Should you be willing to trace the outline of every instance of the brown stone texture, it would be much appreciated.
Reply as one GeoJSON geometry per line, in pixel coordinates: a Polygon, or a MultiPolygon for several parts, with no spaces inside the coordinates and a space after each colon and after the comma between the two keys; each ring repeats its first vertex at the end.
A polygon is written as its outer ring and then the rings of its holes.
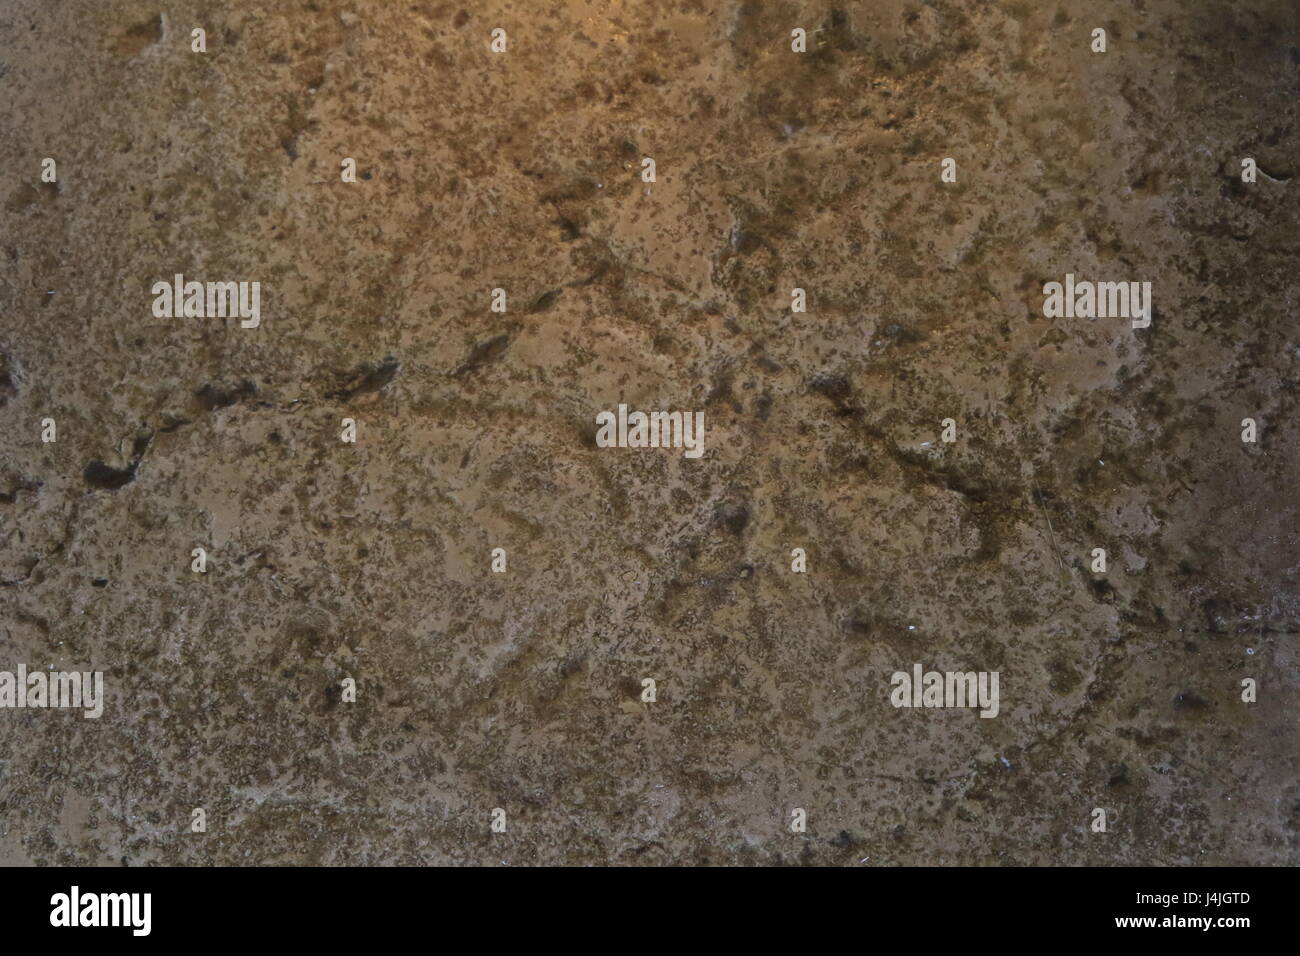
{"type": "Polygon", "coordinates": [[[877,0],[873,2],[273,0],[9,0],[0,18],[0,670],[103,670],[106,713],[0,709],[0,864],[1300,864],[1299,634],[1300,627],[1299,8],[1292,0],[877,0]],[[705,412],[705,450],[597,448],[595,414],[618,406],[705,412]],[[228,318],[154,318],[151,287],[174,276],[262,283],[260,328],[228,318]],[[1000,673],[1001,712],[892,707],[891,674],[924,668],[1000,673]],[[1043,284],[1065,278],[1153,283],[1154,320],[1045,318],[1043,284]],[[808,573],[791,572],[791,549],[807,550],[808,573]],[[807,833],[789,832],[795,807],[808,810],[807,833]],[[57,183],[40,182],[42,158],[57,160],[57,183]],[[207,810],[207,833],[189,832],[194,807],[207,810]],[[358,182],[341,182],[342,158],[357,159],[358,182]],[[206,29],[207,53],[190,52],[192,28],[206,29]],[[1257,420],[1259,441],[1241,441],[1241,419],[1257,420]],[[1090,830],[1094,807],[1108,810],[1108,832],[1090,830]],[[808,52],[791,52],[793,28],[807,29],[808,52]],[[940,182],[943,158],[956,159],[958,182],[940,182]],[[356,444],[339,441],[343,418],[357,421],[356,444]],[[790,311],[793,288],[807,290],[808,312],[790,311]]]}

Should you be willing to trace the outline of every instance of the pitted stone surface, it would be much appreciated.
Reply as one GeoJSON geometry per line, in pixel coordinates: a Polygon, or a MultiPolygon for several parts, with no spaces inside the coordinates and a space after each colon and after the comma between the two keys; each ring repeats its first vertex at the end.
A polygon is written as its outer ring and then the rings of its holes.
{"type": "Polygon", "coordinates": [[[568,863],[1051,864],[1300,863],[1299,747],[1300,524],[1297,118],[1300,10],[1284,0],[1095,3],[737,2],[390,3],[384,0],[76,5],[13,0],[0,20],[0,666],[105,671],[106,715],[0,710],[0,864],[568,863]],[[618,406],[705,411],[706,454],[595,447],[595,413],[618,406]],[[889,676],[918,662],[940,670],[999,670],[1001,714],[892,708],[889,676]],[[1154,283],[1155,321],[1044,319],[1042,286],[1065,276],[1154,283]],[[262,282],[262,321],[153,318],[151,286],[173,277],[262,282]],[[792,807],[808,809],[808,833],[788,832],[792,807]],[[1094,806],[1112,815],[1108,834],[1088,830],[1094,806]],[[1093,547],[1110,555],[1104,578],[1088,570],[1093,547]],[[790,53],[792,28],[808,30],[809,53],[790,53]],[[1240,702],[1242,678],[1258,679],[1259,703],[1240,702]],[[44,156],[58,160],[58,184],[39,182],[44,156]],[[1244,417],[1261,423],[1257,445],[1239,440],[1244,417]],[[189,833],[192,808],[207,809],[208,833],[189,833]],[[493,27],[508,30],[508,53],[487,49],[493,27]],[[790,313],[792,288],[808,290],[808,313],[790,313]],[[1259,161],[1258,183],[1240,182],[1244,156],[1259,161]],[[939,182],[942,158],[957,160],[958,183],[939,182]],[[809,573],[790,573],[794,547],[807,549],[809,573]],[[1095,26],[1109,31],[1105,55],[1088,50],[1095,26]],[[193,27],[207,30],[208,53],[189,52],[193,27]],[[508,313],[488,311],[495,287],[508,290],[508,313]],[[358,182],[340,182],[342,158],[357,158],[358,182]],[[40,443],[42,418],[57,420],[57,444],[40,443]],[[339,442],[341,419],[357,421],[356,445],[339,442]],[[208,573],[189,570],[194,547],[208,550],[208,573]],[[489,831],[492,808],[508,810],[507,832],[489,831]],[[950,416],[960,440],[937,440],[950,416]]]}

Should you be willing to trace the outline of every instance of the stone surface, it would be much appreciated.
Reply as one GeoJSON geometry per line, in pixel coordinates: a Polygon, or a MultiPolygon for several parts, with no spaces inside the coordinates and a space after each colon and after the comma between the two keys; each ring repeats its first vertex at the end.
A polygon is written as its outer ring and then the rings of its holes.
{"type": "Polygon", "coordinates": [[[102,669],[109,703],[97,722],[68,711],[0,710],[0,863],[1300,864],[1300,749],[1297,745],[1300,519],[1297,143],[1300,8],[1288,0],[1089,2],[556,2],[57,3],[11,0],[0,20],[0,669],[102,669]],[[595,413],[618,406],[705,411],[706,455],[595,447],[595,413]],[[1001,673],[1001,714],[893,708],[889,676],[914,665],[1001,673]],[[1154,283],[1153,324],[1043,317],[1042,285],[1065,276],[1154,283]],[[262,324],[152,317],[152,283],[187,278],[262,282],[262,324]],[[790,53],[791,28],[809,30],[809,53],[790,53]],[[508,290],[508,314],[488,311],[491,288],[508,290]],[[808,809],[808,833],[788,832],[793,807],[808,809]],[[359,182],[339,182],[342,157],[357,158],[359,182]],[[1111,556],[1105,577],[1088,570],[1093,547],[1111,556]],[[1093,807],[1109,810],[1109,833],[1089,831],[1093,807]],[[790,313],[791,288],[808,290],[809,312],[790,313]],[[1242,418],[1260,422],[1259,443],[1241,443],[1242,418]],[[207,29],[208,53],[190,53],[192,27],[207,29]],[[809,573],[790,573],[793,547],[807,549],[809,573]],[[343,417],[359,423],[355,446],[338,441],[343,417]],[[206,808],[208,833],[189,833],[192,808],[206,808]],[[506,55],[487,49],[496,26],[509,31],[506,55]],[[44,156],[58,160],[57,185],[38,178],[44,156]],[[1258,183],[1240,182],[1244,156],[1259,161],[1258,183]],[[959,422],[956,444],[937,441],[945,417],[959,422]],[[189,570],[194,547],[209,550],[208,573],[189,570]],[[942,158],[957,160],[958,183],[940,183],[942,158]],[[57,420],[57,444],[40,443],[42,418],[57,420]],[[507,832],[489,832],[493,807],[508,810],[507,832]],[[1240,701],[1244,677],[1259,681],[1258,703],[1240,701]],[[1088,50],[1096,26],[1108,29],[1107,53],[1088,50]],[[640,182],[641,157],[656,159],[657,182],[640,182]],[[488,570],[495,547],[508,551],[506,574],[488,570]],[[657,680],[658,701],[639,702],[644,677],[657,680]]]}

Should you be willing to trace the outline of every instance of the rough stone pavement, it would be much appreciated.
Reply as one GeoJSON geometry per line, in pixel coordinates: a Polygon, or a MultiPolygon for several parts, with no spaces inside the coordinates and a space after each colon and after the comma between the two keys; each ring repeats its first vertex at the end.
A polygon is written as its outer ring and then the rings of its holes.
{"type": "Polygon", "coordinates": [[[1297,745],[1300,519],[1297,143],[1300,8],[1288,0],[699,2],[10,1],[0,17],[0,665],[104,671],[109,701],[99,721],[66,711],[0,710],[0,864],[1296,864],[1300,858],[1300,749],[1297,745]],[[595,413],[618,405],[705,411],[707,453],[595,448],[595,413]],[[262,322],[153,318],[151,285],[174,275],[262,282],[262,322]],[[889,674],[912,667],[1001,673],[1001,714],[892,708],[889,674]],[[1153,282],[1153,324],[1043,317],[1042,284],[1065,277],[1153,282]],[[790,52],[791,28],[808,29],[809,53],[790,52]],[[58,183],[40,182],[41,158],[57,159],[58,183]],[[808,313],[790,312],[791,288],[807,289],[808,313]],[[488,311],[494,287],[508,290],[509,312],[488,311]],[[338,441],[343,417],[358,422],[355,446],[338,441]],[[1089,571],[1094,547],[1108,549],[1108,573],[1089,571]],[[492,28],[507,29],[507,53],[487,49],[492,28]],[[1241,183],[1241,158],[1258,160],[1258,182],[1241,183]],[[792,548],[807,549],[808,573],[790,572],[792,548]],[[191,28],[206,29],[208,53],[190,52],[191,28]],[[1092,808],[1108,810],[1108,833],[1090,831],[1092,808]],[[957,443],[936,440],[946,417],[959,423],[957,443]],[[957,160],[958,182],[940,183],[942,158],[957,160]],[[1240,441],[1244,417],[1259,421],[1258,443],[1240,441]],[[807,809],[807,833],[789,832],[794,807],[807,809]],[[193,548],[208,550],[208,573],[190,571],[193,548]],[[189,832],[194,807],[207,810],[207,833],[189,832]],[[506,833],[488,829],[494,807],[508,810],[506,833]],[[1258,702],[1241,702],[1242,678],[1258,681],[1258,702]],[[44,417],[57,420],[57,443],[39,441],[44,417]]]}

